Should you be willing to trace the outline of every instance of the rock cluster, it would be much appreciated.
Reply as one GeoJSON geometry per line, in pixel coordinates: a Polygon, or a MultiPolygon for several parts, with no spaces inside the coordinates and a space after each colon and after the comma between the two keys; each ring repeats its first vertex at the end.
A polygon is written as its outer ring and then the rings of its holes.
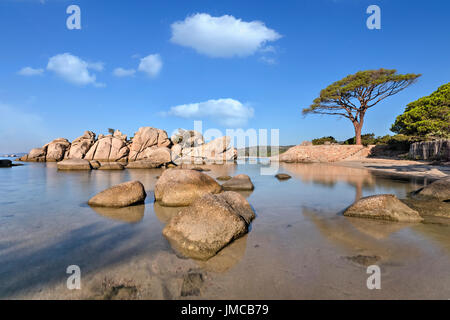
{"type": "MultiPolygon", "coordinates": [[[[151,127],[141,127],[130,140],[117,129],[113,134],[96,136],[95,132],[87,131],[71,143],[66,138],[58,138],[40,148],[34,148],[26,155],[16,160],[22,161],[41,162],[53,161],[57,162],[76,159],[82,159],[101,163],[114,162],[122,162],[129,168],[152,168],[164,166],[173,163],[177,164],[186,163],[222,163],[226,161],[235,161],[237,154],[236,149],[231,146],[231,139],[227,137],[218,138],[208,143],[204,143],[203,137],[199,132],[179,129],[178,133],[169,138],[166,131],[151,127]]],[[[106,166],[102,169],[117,169],[118,165],[106,166]]],[[[68,168],[69,164],[60,166],[68,168]]],[[[97,168],[97,165],[91,165],[92,168],[97,168]]]]}

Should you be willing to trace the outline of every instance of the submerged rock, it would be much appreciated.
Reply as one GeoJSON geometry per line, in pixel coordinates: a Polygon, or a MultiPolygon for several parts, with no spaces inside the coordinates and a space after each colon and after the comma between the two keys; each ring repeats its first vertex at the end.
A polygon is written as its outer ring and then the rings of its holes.
{"type": "Polygon", "coordinates": [[[131,181],[116,185],[101,192],[96,195],[89,200],[88,204],[92,206],[107,207],[124,207],[129,206],[135,204],[144,202],[146,197],[146,193],[144,187],[141,182],[137,181],[131,181]]]}
{"type": "Polygon", "coordinates": [[[221,192],[222,188],[214,179],[207,175],[197,171],[186,169],[174,169],[166,169],[161,175],[156,184],[154,192],[155,196],[155,200],[160,201],[160,204],[164,206],[186,206],[191,204],[195,200],[207,193],[211,193],[215,194],[221,192]]]}
{"type": "Polygon", "coordinates": [[[423,188],[416,191],[415,195],[429,198],[433,198],[444,201],[450,201],[450,177],[446,177],[433,182],[423,188]]]}
{"type": "Polygon", "coordinates": [[[362,198],[346,209],[343,216],[377,219],[400,222],[419,222],[423,220],[419,213],[409,207],[401,201],[394,195],[388,194],[384,194],[380,195],[376,195],[362,198]]]}
{"type": "Polygon", "coordinates": [[[84,159],[71,159],[67,160],[64,160],[60,162],[57,163],[57,166],[58,170],[91,170],[91,165],[89,161],[84,159]]]}
{"type": "Polygon", "coordinates": [[[235,176],[231,179],[225,182],[222,186],[225,190],[246,191],[250,191],[254,189],[254,186],[249,176],[244,174],[240,174],[235,176]]]}
{"type": "Polygon", "coordinates": [[[184,255],[195,259],[206,260],[210,258],[231,242],[236,239],[247,233],[249,224],[255,217],[253,210],[245,198],[236,192],[223,192],[225,193],[215,194],[207,193],[193,202],[189,207],[184,208],[174,217],[170,221],[163,230],[163,234],[175,249],[184,255]]]}

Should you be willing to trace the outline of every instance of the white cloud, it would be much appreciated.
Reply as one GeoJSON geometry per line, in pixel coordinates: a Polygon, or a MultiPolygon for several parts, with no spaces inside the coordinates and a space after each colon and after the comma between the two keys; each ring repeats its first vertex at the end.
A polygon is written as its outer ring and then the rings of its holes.
{"type": "Polygon", "coordinates": [[[104,63],[102,62],[96,62],[94,63],[88,63],[88,68],[92,69],[96,71],[103,71],[104,69],[104,63]]]}
{"type": "Polygon", "coordinates": [[[152,77],[156,77],[160,72],[163,64],[161,58],[159,54],[151,54],[141,59],[140,58],[140,63],[138,69],[140,71],[146,73],[150,76],[152,77]]]}
{"type": "Polygon", "coordinates": [[[19,75],[28,76],[42,75],[44,71],[43,69],[39,68],[40,69],[35,69],[31,67],[25,67],[18,71],[18,73],[19,75]]]}
{"type": "Polygon", "coordinates": [[[106,85],[96,82],[96,78],[95,74],[91,74],[88,69],[93,69],[99,71],[103,70],[103,64],[98,62],[99,63],[89,63],[69,53],[65,53],[56,55],[50,58],[46,69],[52,71],[60,77],[69,82],[78,85],[82,85],[93,84],[94,86],[101,87],[106,85]]]}
{"type": "Polygon", "coordinates": [[[230,98],[226,99],[209,100],[204,102],[187,104],[171,107],[169,111],[164,114],[185,118],[210,118],[217,121],[223,125],[231,127],[242,126],[246,124],[249,118],[253,117],[254,110],[238,101],[230,98]]]}
{"type": "Polygon", "coordinates": [[[132,76],[134,75],[136,71],[133,69],[125,69],[120,67],[115,69],[114,68],[113,74],[114,76],[119,77],[123,77],[132,76]]]}
{"type": "Polygon", "coordinates": [[[265,47],[266,43],[270,41],[276,41],[282,36],[274,30],[267,28],[263,22],[259,21],[246,22],[229,15],[225,15],[220,17],[213,17],[205,13],[200,13],[186,17],[185,21],[177,21],[171,25],[172,33],[171,41],[176,44],[195,49],[199,53],[207,55],[211,57],[229,57],[238,56],[242,57],[251,55],[260,49],[265,47]]]}
{"type": "Polygon", "coordinates": [[[277,64],[277,60],[274,58],[267,57],[265,56],[261,56],[260,58],[260,62],[261,61],[267,64],[272,65],[277,64]]]}

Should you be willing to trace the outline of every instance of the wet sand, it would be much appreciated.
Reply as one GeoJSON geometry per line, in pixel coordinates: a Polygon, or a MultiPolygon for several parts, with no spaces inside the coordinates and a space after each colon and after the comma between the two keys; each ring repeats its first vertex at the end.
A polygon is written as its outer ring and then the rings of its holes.
{"type": "Polygon", "coordinates": [[[404,200],[410,192],[426,184],[422,177],[395,176],[371,170],[338,165],[316,164],[280,164],[280,172],[289,174],[294,178],[279,182],[275,177],[260,175],[261,165],[249,164],[210,166],[211,171],[205,173],[214,177],[244,173],[250,176],[255,186],[255,192],[244,194],[255,210],[257,216],[248,235],[236,241],[205,263],[177,256],[161,233],[163,227],[179,209],[162,207],[153,202],[153,188],[161,169],[138,170],[77,172],[57,172],[53,164],[29,164],[6,171],[0,171],[0,299],[275,299],[450,299],[450,219],[444,219],[439,223],[402,224],[343,217],[341,211],[361,196],[383,193],[393,193],[404,200]],[[145,186],[148,195],[145,205],[116,210],[93,210],[85,204],[90,196],[109,186],[132,179],[140,180],[145,186]],[[65,269],[72,264],[79,265],[82,273],[81,290],[67,290],[65,269]],[[378,264],[382,270],[381,290],[368,290],[366,285],[368,264],[378,264]]]}

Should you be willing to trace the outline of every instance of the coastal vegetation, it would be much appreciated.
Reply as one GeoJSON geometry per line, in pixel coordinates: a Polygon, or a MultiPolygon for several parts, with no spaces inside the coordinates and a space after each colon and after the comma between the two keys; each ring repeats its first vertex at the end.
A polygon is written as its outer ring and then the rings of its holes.
{"type": "Polygon", "coordinates": [[[415,82],[421,75],[419,74],[398,74],[395,69],[380,69],[372,70],[360,71],[352,75],[349,75],[342,79],[333,83],[321,91],[319,97],[315,99],[310,106],[302,111],[304,115],[312,114],[329,115],[333,115],[347,118],[352,122],[355,132],[355,145],[362,145],[361,134],[364,122],[364,118],[368,110],[376,105],[383,100],[403,90],[415,82]]]}
{"type": "Polygon", "coordinates": [[[422,138],[450,138],[450,83],[448,83],[443,85],[430,95],[421,98],[408,104],[403,114],[399,115],[396,120],[391,129],[393,132],[410,136],[414,136],[422,138]]]}

